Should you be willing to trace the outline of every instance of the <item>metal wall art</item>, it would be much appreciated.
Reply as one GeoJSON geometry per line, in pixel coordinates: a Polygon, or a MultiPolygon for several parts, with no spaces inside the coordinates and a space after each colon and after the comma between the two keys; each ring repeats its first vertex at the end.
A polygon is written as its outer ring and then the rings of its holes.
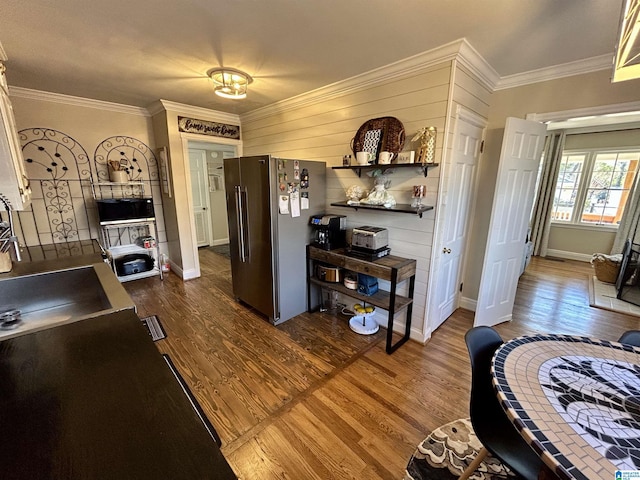
{"type": "Polygon", "coordinates": [[[110,165],[119,164],[120,170],[126,172],[127,181],[135,182],[142,181],[159,181],[158,164],[154,153],[149,147],[139,140],[132,137],[122,136],[116,136],[105,139],[101,142],[96,149],[94,155],[95,168],[99,182],[104,182],[109,181],[109,173],[110,165]]]}
{"type": "Polygon", "coordinates": [[[27,175],[30,180],[33,192],[31,209],[18,212],[18,216],[23,240],[28,245],[58,243],[92,238],[91,224],[85,203],[86,194],[83,190],[90,184],[92,177],[88,155],[83,147],[75,140],[66,134],[56,130],[44,128],[32,128],[19,131],[27,175]]]}
{"type": "MultiPolygon", "coordinates": [[[[93,162],[81,144],[65,133],[49,128],[28,128],[19,132],[26,169],[33,193],[31,206],[26,210],[16,212],[18,236],[23,244],[30,247],[41,245],[62,244],[99,238],[99,229],[96,208],[91,187],[92,183],[109,181],[108,161],[116,159],[126,173],[127,181],[142,182],[145,186],[145,195],[152,197],[160,194],[160,182],[156,157],[149,147],[135,138],[123,136],[111,137],[100,143],[95,152],[93,162]]],[[[126,189],[130,189],[131,196],[140,191],[140,184],[131,187],[124,185],[118,194],[127,193],[126,189]]],[[[156,205],[157,215],[162,216],[162,205],[156,205]]],[[[136,238],[137,232],[133,228],[129,235],[136,238]]]]}

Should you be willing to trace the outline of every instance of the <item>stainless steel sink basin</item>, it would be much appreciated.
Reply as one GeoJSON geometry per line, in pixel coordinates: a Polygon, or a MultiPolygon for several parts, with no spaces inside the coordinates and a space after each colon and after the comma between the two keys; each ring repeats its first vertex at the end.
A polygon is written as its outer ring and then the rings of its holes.
{"type": "Polygon", "coordinates": [[[0,279],[0,315],[9,310],[18,310],[21,322],[12,323],[11,321],[4,323],[0,320],[0,339],[16,336],[25,333],[96,316],[128,308],[134,308],[133,303],[108,266],[102,262],[88,266],[9,278],[0,279]]]}

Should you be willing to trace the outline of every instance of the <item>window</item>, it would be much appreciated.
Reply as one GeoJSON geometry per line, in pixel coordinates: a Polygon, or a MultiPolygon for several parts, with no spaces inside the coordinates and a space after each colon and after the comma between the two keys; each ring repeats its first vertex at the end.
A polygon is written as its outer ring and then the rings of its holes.
{"type": "Polygon", "coordinates": [[[568,151],[563,154],[556,185],[552,215],[552,222],[559,223],[596,226],[617,226],[621,220],[626,202],[636,174],[640,157],[640,151],[586,150],[588,151],[568,151]]]}

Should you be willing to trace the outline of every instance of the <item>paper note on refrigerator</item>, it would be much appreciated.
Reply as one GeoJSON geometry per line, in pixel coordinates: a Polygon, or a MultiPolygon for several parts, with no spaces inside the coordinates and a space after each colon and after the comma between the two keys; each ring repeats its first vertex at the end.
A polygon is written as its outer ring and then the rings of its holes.
{"type": "Polygon", "coordinates": [[[289,214],[289,196],[285,195],[280,195],[279,198],[279,204],[278,202],[279,208],[279,213],[282,214],[289,214]]]}
{"type": "Polygon", "coordinates": [[[294,191],[290,196],[291,210],[291,216],[295,218],[300,216],[300,195],[298,191],[294,191]]]}
{"type": "Polygon", "coordinates": [[[309,193],[307,192],[302,192],[300,201],[301,203],[301,210],[305,210],[309,209],[309,193]]]}

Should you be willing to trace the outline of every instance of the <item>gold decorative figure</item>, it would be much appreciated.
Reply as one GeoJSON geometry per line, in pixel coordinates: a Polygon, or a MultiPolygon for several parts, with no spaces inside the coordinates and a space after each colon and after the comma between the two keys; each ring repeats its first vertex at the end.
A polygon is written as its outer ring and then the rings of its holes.
{"type": "Polygon", "coordinates": [[[436,127],[431,126],[429,127],[425,127],[419,130],[412,140],[415,141],[420,140],[420,146],[418,154],[418,163],[425,164],[429,164],[434,163],[435,155],[435,147],[437,131],[436,127]]]}

